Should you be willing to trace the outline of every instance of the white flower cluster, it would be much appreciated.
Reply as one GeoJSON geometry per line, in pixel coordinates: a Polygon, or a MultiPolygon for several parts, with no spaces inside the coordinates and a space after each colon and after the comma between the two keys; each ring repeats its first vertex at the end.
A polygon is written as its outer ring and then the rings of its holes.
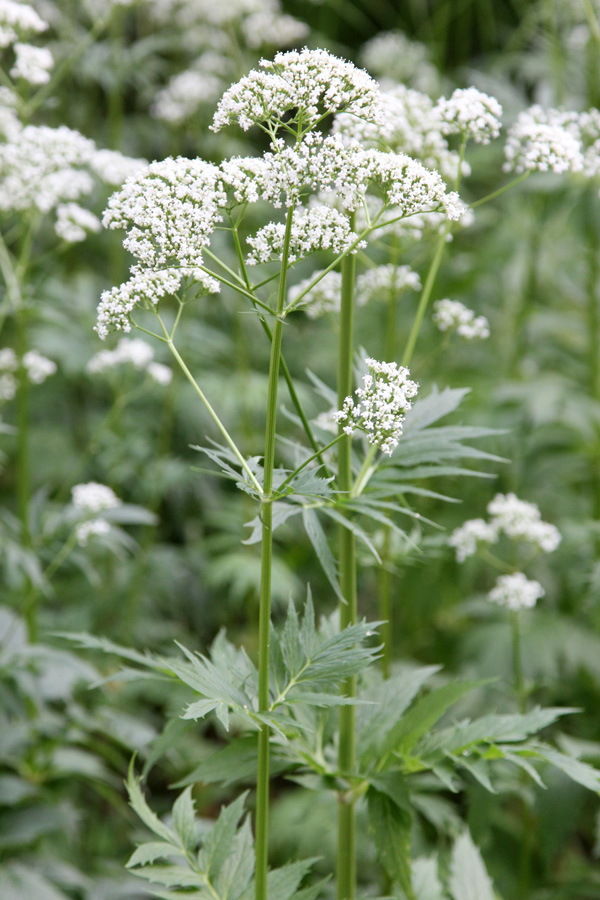
{"type": "Polygon", "coordinates": [[[260,64],[266,71],[254,70],[228,89],[220,101],[211,126],[214,132],[236,121],[245,131],[253,125],[269,121],[278,126],[290,110],[297,110],[304,129],[317,123],[323,116],[340,111],[345,111],[377,121],[379,117],[379,91],[376,82],[365,72],[323,50],[303,50],[276,53],[273,61],[261,60],[260,64]]]}
{"type": "Polygon", "coordinates": [[[54,127],[26,125],[19,133],[14,141],[0,145],[0,210],[21,210],[36,208],[45,214],[62,201],[75,200],[93,190],[93,180],[85,167],[90,163],[95,151],[95,143],[65,126],[54,127]]]}
{"type": "Polygon", "coordinates": [[[20,37],[29,33],[40,33],[46,30],[48,25],[37,13],[33,7],[27,4],[13,0],[0,0],[0,48],[8,47],[16,42],[20,37]]]}
{"type": "Polygon", "coordinates": [[[489,601],[514,611],[535,606],[537,600],[544,596],[545,592],[539,582],[530,580],[521,572],[500,576],[495,585],[488,595],[489,601]]]}
{"type": "Polygon", "coordinates": [[[75,509],[80,515],[88,517],[86,521],[77,523],[75,531],[77,540],[80,546],[85,546],[88,542],[90,537],[105,535],[110,532],[111,526],[105,519],[97,514],[121,506],[121,501],[108,486],[94,482],[89,482],[76,485],[72,488],[72,502],[75,509]]]}
{"type": "MultiPolygon", "coordinates": [[[[521,112],[509,130],[504,153],[506,160],[504,168],[507,172],[513,169],[517,172],[553,172],[560,174],[567,172],[582,172],[584,165],[581,128],[579,122],[579,114],[557,109],[544,109],[540,106],[536,105],[521,112]]],[[[589,128],[594,119],[590,114],[584,124],[589,128]]]]}
{"type": "MultiPolygon", "coordinates": [[[[355,253],[358,249],[366,246],[366,241],[358,241],[358,237],[350,227],[348,218],[337,210],[324,206],[317,206],[307,209],[301,209],[296,215],[292,225],[288,259],[290,264],[317,250],[329,250],[338,255],[348,250],[355,244],[351,252],[355,253]]],[[[276,258],[281,259],[284,245],[285,227],[284,223],[269,223],[252,236],[248,237],[247,242],[253,248],[246,261],[248,265],[255,265],[276,258]]]]}
{"type": "Polygon", "coordinates": [[[169,367],[154,361],[154,349],[145,341],[139,338],[131,339],[122,337],[114,350],[102,350],[95,354],[88,362],[86,368],[90,374],[96,374],[114,369],[124,364],[131,365],[139,371],[145,370],[153,380],[162,385],[168,385],[172,379],[172,372],[169,367]]]}
{"type": "MultiPolygon", "coordinates": [[[[16,374],[19,367],[18,356],[12,348],[3,348],[0,352],[0,402],[6,402],[12,400],[16,394],[17,386],[16,374]]],[[[29,350],[23,357],[23,365],[29,381],[34,384],[40,384],[56,372],[57,366],[53,361],[43,356],[37,350],[29,350]]]]}
{"type": "Polygon", "coordinates": [[[477,143],[487,144],[492,139],[499,136],[501,125],[502,107],[496,99],[478,90],[474,87],[455,90],[450,99],[442,98],[438,100],[437,109],[442,123],[441,127],[444,134],[461,134],[464,138],[473,140],[477,143]]]}
{"type": "Polygon", "coordinates": [[[553,552],[558,546],[561,540],[560,532],[554,525],[542,521],[540,511],[536,504],[520,500],[513,492],[506,495],[498,494],[488,505],[487,510],[491,517],[491,523],[497,530],[512,538],[532,543],[545,553],[553,552]]]}
{"type": "Polygon", "coordinates": [[[54,62],[51,52],[46,48],[38,47],[28,44],[17,42],[14,46],[16,57],[15,62],[9,73],[12,78],[25,80],[31,84],[36,85],[47,83],[50,79],[50,72],[53,66],[54,62]]]}
{"type": "Polygon", "coordinates": [[[485,316],[476,316],[474,312],[458,301],[453,301],[449,299],[442,299],[434,303],[434,312],[432,318],[440,331],[444,332],[456,329],[456,333],[467,340],[488,338],[490,334],[489,322],[485,316]]]}
{"type": "Polygon", "coordinates": [[[561,540],[560,532],[554,525],[542,521],[540,511],[536,504],[520,500],[513,492],[505,495],[498,493],[486,508],[490,518],[488,522],[481,519],[468,520],[449,537],[448,544],[455,549],[457,562],[462,562],[477,551],[477,543],[488,544],[496,543],[502,533],[512,539],[532,544],[545,553],[553,552],[558,546],[561,540]]]}
{"type": "Polygon", "coordinates": [[[7,142],[11,142],[16,139],[21,130],[22,126],[17,113],[17,109],[18,98],[14,91],[7,87],[0,87],[0,136],[7,142]]]}
{"type": "Polygon", "coordinates": [[[76,485],[72,488],[72,500],[74,508],[85,515],[94,515],[100,512],[120,506],[121,502],[112,489],[105,485],[95,482],[89,482],[76,485]]]}
{"type": "Polygon", "coordinates": [[[421,287],[419,275],[406,265],[397,266],[393,264],[387,264],[372,268],[359,275],[356,280],[356,300],[358,306],[365,305],[374,298],[387,299],[391,296],[397,297],[406,290],[418,291],[421,287]]]}
{"type": "Polygon", "coordinates": [[[495,527],[479,517],[478,519],[468,520],[461,526],[454,531],[448,540],[449,546],[455,549],[457,562],[461,563],[470,556],[476,553],[478,543],[485,544],[491,544],[497,541],[498,537],[498,533],[495,527]]]}
{"type": "Polygon", "coordinates": [[[128,333],[131,329],[130,315],[136,306],[147,307],[151,304],[157,305],[160,299],[177,291],[181,280],[181,273],[173,270],[144,271],[132,270],[132,277],[126,282],[102,293],[98,309],[97,323],[95,329],[101,339],[105,339],[110,329],[122,330],[128,333]]]}
{"type": "Polygon", "coordinates": [[[391,455],[397,445],[402,434],[404,418],[411,406],[411,400],[416,396],[418,384],[409,379],[410,373],[406,367],[398,366],[395,362],[387,363],[368,358],[364,361],[369,371],[363,378],[363,386],[355,391],[358,403],[350,396],[346,397],[342,409],[334,413],[333,417],[349,436],[357,428],[367,434],[369,443],[378,446],[384,453],[391,455]]]}
{"type": "MultiPolygon", "coordinates": [[[[400,85],[381,93],[380,99],[382,114],[381,124],[377,125],[344,113],[335,116],[334,132],[338,132],[348,140],[355,140],[366,146],[381,147],[396,152],[400,152],[419,160],[425,167],[438,170],[444,177],[454,180],[458,174],[459,154],[449,149],[448,144],[442,133],[442,122],[439,109],[427,95],[400,85]]],[[[470,174],[469,165],[463,162],[462,174],[470,174]]]]}
{"type": "Polygon", "coordinates": [[[390,31],[379,33],[364,44],[361,53],[361,63],[384,83],[388,80],[409,85],[419,91],[433,92],[439,81],[439,75],[436,69],[430,62],[428,50],[425,45],[411,40],[401,32],[390,31]]]}
{"type": "Polygon", "coordinates": [[[55,233],[69,244],[83,241],[89,233],[99,232],[101,228],[101,222],[95,214],[76,203],[60,204],[56,209],[55,233]]]}
{"type": "Polygon", "coordinates": [[[154,269],[171,265],[192,269],[202,264],[202,250],[209,242],[214,228],[221,219],[220,209],[226,204],[226,195],[218,184],[219,168],[200,159],[191,160],[179,157],[156,162],[127,179],[122,188],[111,197],[103,217],[104,226],[113,229],[124,229],[128,232],[123,244],[142,266],[154,269]]]}

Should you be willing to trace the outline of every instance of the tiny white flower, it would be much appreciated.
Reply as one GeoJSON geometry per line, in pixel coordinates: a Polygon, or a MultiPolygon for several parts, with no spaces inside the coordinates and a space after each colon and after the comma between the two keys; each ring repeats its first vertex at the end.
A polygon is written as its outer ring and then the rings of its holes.
{"type": "Polygon", "coordinates": [[[491,517],[491,523],[499,531],[505,533],[508,537],[528,542],[533,544],[546,553],[553,552],[558,546],[561,540],[560,532],[554,525],[542,521],[540,511],[536,504],[520,500],[513,492],[506,495],[497,494],[488,505],[487,510],[491,517]]]}
{"type": "Polygon", "coordinates": [[[562,110],[544,109],[537,104],[521,113],[509,130],[505,147],[506,162],[504,168],[507,172],[513,169],[518,173],[533,171],[561,173],[582,171],[584,167],[582,136],[579,118],[579,114],[562,110]]]}

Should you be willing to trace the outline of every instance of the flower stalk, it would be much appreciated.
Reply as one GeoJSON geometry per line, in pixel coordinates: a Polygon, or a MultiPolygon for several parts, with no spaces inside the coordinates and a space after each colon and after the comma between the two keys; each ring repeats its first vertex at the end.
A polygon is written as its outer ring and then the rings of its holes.
{"type": "MultiPolygon", "coordinates": [[[[341,410],[346,397],[352,393],[353,382],[352,365],[354,296],[356,256],[350,253],[342,262],[342,280],[338,372],[338,402],[341,410]]],[[[355,797],[349,792],[339,796],[338,819],[337,881],[337,900],[354,900],[356,889],[355,797]]],[[[339,566],[340,588],[345,601],[339,604],[340,628],[355,625],[357,617],[356,556],[354,535],[350,530],[339,525],[339,566]]],[[[356,757],[355,734],[355,707],[351,704],[340,707],[338,769],[344,775],[351,775],[355,768],[356,757]]],[[[338,450],[338,487],[341,493],[349,496],[352,490],[352,436],[344,433],[340,424],[340,440],[338,450]]],[[[356,697],[356,677],[352,676],[345,681],[344,694],[348,697],[356,697]]],[[[354,216],[349,224],[354,227],[354,216]]]]}

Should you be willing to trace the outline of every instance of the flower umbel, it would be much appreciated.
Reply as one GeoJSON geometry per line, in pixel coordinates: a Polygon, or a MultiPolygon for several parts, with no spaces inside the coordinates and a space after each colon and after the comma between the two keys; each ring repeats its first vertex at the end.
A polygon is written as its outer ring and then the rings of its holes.
{"type": "Polygon", "coordinates": [[[513,574],[503,575],[498,578],[495,587],[488,593],[488,599],[492,602],[509,609],[515,611],[525,608],[531,608],[535,606],[537,600],[544,596],[545,592],[539,582],[530,580],[520,571],[513,574]]]}
{"type": "Polygon", "coordinates": [[[349,436],[356,429],[366,432],[370,443],[379,447],[384,453],[391,455],[401,437],[405,415],[411,407],[411,401],[416,395],[419,385],[410,379],[410,371],[405,367],[399,366],[394,362],[388,363],[369,358],[364,361],[370,372],[363,376],[363,387],[356,390],[357,402],[350,396],[346,397],[342,410],[335,412],[333,417],[349,436]]]}

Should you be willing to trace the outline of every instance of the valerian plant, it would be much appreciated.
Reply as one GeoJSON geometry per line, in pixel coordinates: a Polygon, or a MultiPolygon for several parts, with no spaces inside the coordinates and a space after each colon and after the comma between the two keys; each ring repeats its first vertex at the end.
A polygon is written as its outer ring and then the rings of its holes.
{"type": "MultiPolygon", "coordinates": [[[[272,772],[284,773],[309,788],[333,790],[338,801],[338,853],[336,881],[337,900],[353,900],[356,893],[356,804],[365,797],[379,855],[389,878],[411,900],[427,896],[411,873],[411,829],[416,809],[426,816],[427,802],[420,796],[425,776],[441,790],[458,791],[462,770],[492,791],[497,769],[509,762],[539,783],[535,760],[550,762],[593,791],[600,788],[598,772],[530,738],[571,709],[531,710],[437,726],[444,714],[478,684],[440,680],[427,690],[436,669],[405,670],[383,681],[365,670],[379,656],[372,637],[380,623],[366,625],[358,617],[356,538],[380,558],[362,519],[403,534],[397,519],[404,514],[421,525],[424,519],[408,505],[406,494],[441,497],[420,484],[425,477],[466,473],[464,459],[498,459],[467,444],[493,431],[436,424],[461,401],[464,392],[432,390],[426,400],[416,399],[419,386],[408,370],[451,230],[467,209],[455,192],[469,169],[465,156],[469,140],[484,144],[499,135],[501,108],[496,100],[472,88],[436,103],[399,90],[383,96],[368,74],[320,49],[280,53],[227,90],[218,105],[212,125],[214,132],[233,124],[261,129],[269,144],[262,156],[234,157],[216,163],[178,157],[156,162],[132,175],[110,200],[104,216],[105,227],[126,230],[124,245],[134,258],[129,280],[101,295],[96,331],[104,339],[109,331],[138,329],[165,344],[215,426],[220,440],[200,448],[221,472],[259,505],[250,540],[261,544],[258,664],[221,635],[207,657],[182,648],[184,660],[157,658],[84,636],[80,643],[120,654],[140,668],[177,681],[193,691],[182,718],[199,720],[213,714],[226,732],[236,723],[231,743],[193,771],[188,780],[257,782],[253,841],[240,796],[205,833],[196,821],[189,786],[173,806],[172,826],[161,822],[148,807],[132,771],[128,783],[132,805],[159,840],[139,847],[129,864],[136,873],[162,886],[157,896],[282,898],[317,896],[320,887],[299,888],[311,861],[268,870],[269,783],[272,772]],[[181,354],[176,337],[195,304],[225,288],[235,292],[257,319],[270,345],[263,456],[247,456],[181,354]],[[400,363],[362,355],[354,390],[356,260],[383,235],[413,243],[429,226],[435,234],[434,253],[400,363]],[[340,604],[336,618],[316,623],[310,596],[301,619],[292,604],[281,630],[270,624],[274,529],[298,513],[340,604]],[[296,316],[316,305],[319,294],[339,313],[337,386],[333,389],[314,378],[315,386],[332,411],[320,423],[309,420],[283,353],[283,337],[296,316]],[[293,444],[293,465],[275,466],[280,374],[284,377],[303,438],[293,444]],[[420,128],[412,127],[413,144],[427,164],[406,155],[406,106],[421,104],[420,128]],[[317,252],[327,263],[290,291],[293,268],[317,252]],[[339,528],[337,560],[322,524],[324,516],[339,528]],[[256,229],[256,221],[269,205],[279,213],[256,229]],[[459,150],[451,151],[445,139],[457,133],[459,150]],[[435,165],[452,183],[450,192],[435,165]]],[[[568,119],[531,113],[531,127],[514,126],[507,145],[507,166],[517,168],[517,182],[536,169],[577,170],[585,157],[568,119]],[[553,141],[541,148],[549,127],[553,141]]],[[[489,880],[468,835],[458,841],[448,889],[461,900],[461,859],[468,856],[489,896],[489,880]]],[[[395,302],[395,279],[418,289],[420,280],[394,264],[381,273],[395,302]]],[[[437,306],[438,318],[445,323],[451,310],[437,306]]],[[[426,867],[430,886],[438,875],[426,867]]]]}

